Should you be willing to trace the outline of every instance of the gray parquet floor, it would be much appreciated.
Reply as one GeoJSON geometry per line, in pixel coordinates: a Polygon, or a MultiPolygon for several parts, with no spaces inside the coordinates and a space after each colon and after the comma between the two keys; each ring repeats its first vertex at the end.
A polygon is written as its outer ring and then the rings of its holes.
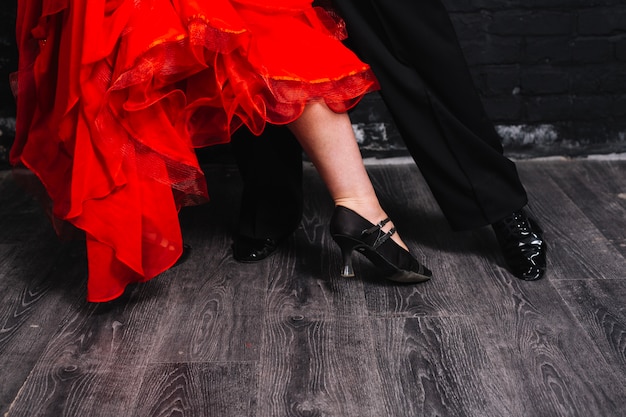
{"type": "Polygon", "coordinates": [[[145,284],[132,286],[122,298],[102,305],[85,302],[86,257],[81,242],[58,240],[38,204],[18,187],[7,171],[0,175],[0,415],[11,417],[110,416],[297,417],[524,416],[626,416],[626,161],[570,160],[519,160],[518,168],[531,197],[531,208],[544,227],[549,245],[549,274],[539,282],[522,282],[507,274],[490,229],[458,233],[451,232],[414,165],[368,165],[382,201],[409,246],[435,273],[433,281],[409,287],[381,281],[367,260],[359,260],[355,280],[338,277],[340,254],[327,232],[332,203],[313,168],[306,168],[306,207],[301,227],[276,255],[257,265],[237,264],[230,255],[231,230],[240,192],[240,178],[232,165],[207,165],[206,171],[212,203],[182,210],[181,218],[185,239],[194,247],[189,260],[145,284]]]}

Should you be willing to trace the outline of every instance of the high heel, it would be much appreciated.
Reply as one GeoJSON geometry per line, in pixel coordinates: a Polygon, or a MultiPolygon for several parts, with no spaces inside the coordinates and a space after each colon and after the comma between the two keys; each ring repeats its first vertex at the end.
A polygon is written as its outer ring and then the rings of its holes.
{"type": "Polygon", "coordinates": [[[347,277],[355,276],[352,266],[352,252],[356,250],[365,256],[386,274],[386,278],[393,281],[405,283],[417,283],[427,281],[432,277],[432,273],[429,269],[422,265],[406,250],[389,238],[396,232],[395,227],[384,233],[381,228],[390,221],[389,217],[374,225],[352,210],[342,206],[336,206],[330,224],[331,235],[340,248],[342,253],[343,265],[340,276],[347,277]]]}

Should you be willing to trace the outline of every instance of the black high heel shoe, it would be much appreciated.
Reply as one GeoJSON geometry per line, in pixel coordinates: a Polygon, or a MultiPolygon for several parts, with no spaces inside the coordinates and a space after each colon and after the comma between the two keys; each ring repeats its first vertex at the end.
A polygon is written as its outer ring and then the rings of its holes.
{"type": "Polygon", "coordinates": [[[386,278],[392,281],[407,283],[417,283],[427,281],[432,277],[432,273],[429,269],[422,265],[406,250],[389,238],[396,232],[395,227],[384,233],[381,228],[389,222],[389,217],[374,225],[352,210],[342,206],[336,206],[330,224],[331,235],[342,251],[343,265],[341,277],[354,277],[354,272],[352,266],[352,252],[356,250],[364,255],[386,274],[386,278]]]}

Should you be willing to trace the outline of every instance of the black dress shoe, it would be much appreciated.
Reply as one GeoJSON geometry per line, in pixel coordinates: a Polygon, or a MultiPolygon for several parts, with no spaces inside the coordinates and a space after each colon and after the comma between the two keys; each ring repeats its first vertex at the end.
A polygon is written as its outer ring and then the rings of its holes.
{"type": "Polygon", "coordinates": [[[546,266],[546,245],[542,235],[543,232],[537,223],[532,219],[528,218],[523,209],[519,209],[503,219],[492,224],[492,226],[507,264],[513,274],[520,279],[530,281],[540,279],[544,274],[546,266]]]}
{"type": "Polygon", "coordinates": [[[233,256],[237,261],[245,263],[254,263],[266,258],[276,251],[278,247],[283,240],[268,238],[260,239],[250,238],[239,234],[235,239],[232,246],[233,256]]]}

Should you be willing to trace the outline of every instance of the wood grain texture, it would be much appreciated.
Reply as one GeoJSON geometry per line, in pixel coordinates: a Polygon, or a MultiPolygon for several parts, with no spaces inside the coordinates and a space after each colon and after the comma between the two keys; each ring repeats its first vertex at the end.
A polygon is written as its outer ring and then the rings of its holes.
{"type": "Polygon", "coordinates": [[[59,315],[66,312],[68,298],[78,290],[78,297],[84,297],[85,271],[84,253],[80,243],[61,243],[54,234],[38,208],[32,202],[20,206],[21,212],[13,216],[0,216],[10,226],[4,228],[3,242],[8,242],[0,244],[0,292],[2,299],[0,306],[0,351],[2,375],[3,380],[0,384],[0,414],[4,414],[28,377],[57,327],[59,315]],[[38,223],[40,230],[31,226],[38,223]],[[64,271],[61,275],[56,271],[64,271]]]}
{"type": "Polygon", "coordinates": [[[411,164],[367,166],[384,206],[414,254],[435,272],[432,281],[417,285],[400,285],[386,281],[364,257],[355,258],[356,278],[339,277],[340,252],[327,231],[333,205],[315,170],[308,163],[305,169],[305,212],[299,228],[275,254],[261,263],[246,265],[233,261],[230,247],[241,187],[235,166],[212,165],[205,167],[212,200],[208,205],[183,209],[180,216],[184,239],[193,246],[188,260],[147,283],[131,286],[121,298],[111,303],[90,304],[85,301],[86,260],[83,243],[57,240],[39,203],[19,189],[11,177],[0,171],[0,371],[0,412],[8,417],[111,416],[305,417],[456,416],[565,416],[598,417],[626,415],[626,314],[626,264],[624,259],[625,161],[519,161],[518,168],[530,195],[532,211],[544,227],[550,250],[547,277],[534,283],[517,280],[507,271],[490,227],[459,233],[451,231],[417,169],[411,164]]]}
{"type": "MultiPolygon", "coordinates": [[[[151,358],[153,362],[166,362],[251,361],[258,360],[264,316],[262,308],[265,295],[265,283],[269,273],[266,266],[240,266],[225,253],[218,255],[218,251],[213,248],[211,257],[204,257],[200,260],[194,258],[177,267],[171,278],[172,285],[164,303],[163,322],[157,331],[158,335],[158,344],[151,358]],[[215,263],[209,262],[204,259],[212,259],[215,263]]],[[[195,244],[194,253],[198,249],[203,247],[195,244]]]]}
{"type": "MultiPolygon", "coordinates": [[[[156,334],[154,328],[158,325],[161,300],[166,297],[165,280],[156,279],[146,284],[134,286],[122,297],[113,302],[98,304],[85,302],[84,283],[63,290],[65,299],[64,310],[56,316],[56,327],[48,334],[46,346],[11,406],[7,415],[80,416],[103,416],[124,415],[129,408],[134,406],[137,400],[137,389],[134,383],[142,378],[150,349],[154,346],[156,334]]],[[[62,269],[56,270],[56,274],[63,276],[77,272],[69,265],[62,269]]]]}
{"type": "MultiPolygon", "coordinates": [[[[555,181],[560,188],[608,240],[622,256],[626,258],[626,164],[619,164],[600,161],[574,161],[548,164],[541,167],[543,172],[555,181]]],[[[626,272],[622,275],[626,278],[626,272]]]]}
{"type": "Polygon", "coordinates": [[[205,205],[185,208],[181,213],[181,223],[185,242],[191,245],[192,249],[188,259],[168,272],[171,283],[163,309],[165,314],[158,330],[157,344],[150,360],[156,363],[165,362],[254,361],[259,359],[262,325],[264,317],[263,306],[272,262],[256,264],[240,264],[233,260],[231,252],[232,233],[231,226],[236,217],[240,183],[235,167],[214,166],[205,169],[212,201],[205,205]]]}
{"type": "Polygon", "coordinates": [[[472,319],[461,317],[433,318],[422,318],[380,319],[372,320],[378,367],[383,381],[385,416],[513,416],[511,406],[502,387],[497,382],[500,363],[486,352],[479,335],[481,329],[472,319]]]}
{"type": "Polygon", "coordinates": [[[606,361],[616,374],[617,378],[622,378],[621,388],[626,392],[626,382],[622,379],[626,373],[626,282],[622,280],[591,281],[556,282],[555,286],[582,327],[596,345],[606,361]]]}
{"type": "Polygon", "coordinates": [[[521,292],[510,300],[500,297],[503,307],[499,314],[491,316],[474,316],[475,323],[481,330],[480,335],[489,356],[499,356],[501,363],[500,367],[507,372],[500,382],[512,400],[511,409],[516,410],[512,415],[588,416],[619,415],[614,413],[626,406],[623,378],[617,378],[612,369],[602,357],[593,342],[581,328],[579,322],[571,313],[549,281],[545,280],[539,285],[520,286],[521,292]]]}
{"type": "Polygon", "coordinates": [[[377,371],[371,344],[372,334],[366,318],[358,317],[341,317],[330,320],[311,319],[302,316],[281,320],[272,320],[266,324],[265,338],[259,381],[259,416],[323,416],[370,417],[387,415],[381,401],[381,390],[384,383],[377,371]]]}
{"type": "Polygon", "coordinates": [[[572,169],[569,165],[550,167],[551,162],[536,162],[531,169],[524,170],[524,164],[520,164],[520,174],[525,184],[530,190],[530,205],[545,230],[548,247],[548,263],[551,279],[624,279],[626,269],[626,258],[607,240],[605,236],[577,205],[547,173],[551,171],[572,169]]]}
{"type": "Polygon", "coordinates": [[[132,415],[139,417],[166,417],[170,416],[199,417],[257,417],[257,371],[254,363],[174,363],[159,365],[149,365],[138,396],[139,400],[132,415]]]}

